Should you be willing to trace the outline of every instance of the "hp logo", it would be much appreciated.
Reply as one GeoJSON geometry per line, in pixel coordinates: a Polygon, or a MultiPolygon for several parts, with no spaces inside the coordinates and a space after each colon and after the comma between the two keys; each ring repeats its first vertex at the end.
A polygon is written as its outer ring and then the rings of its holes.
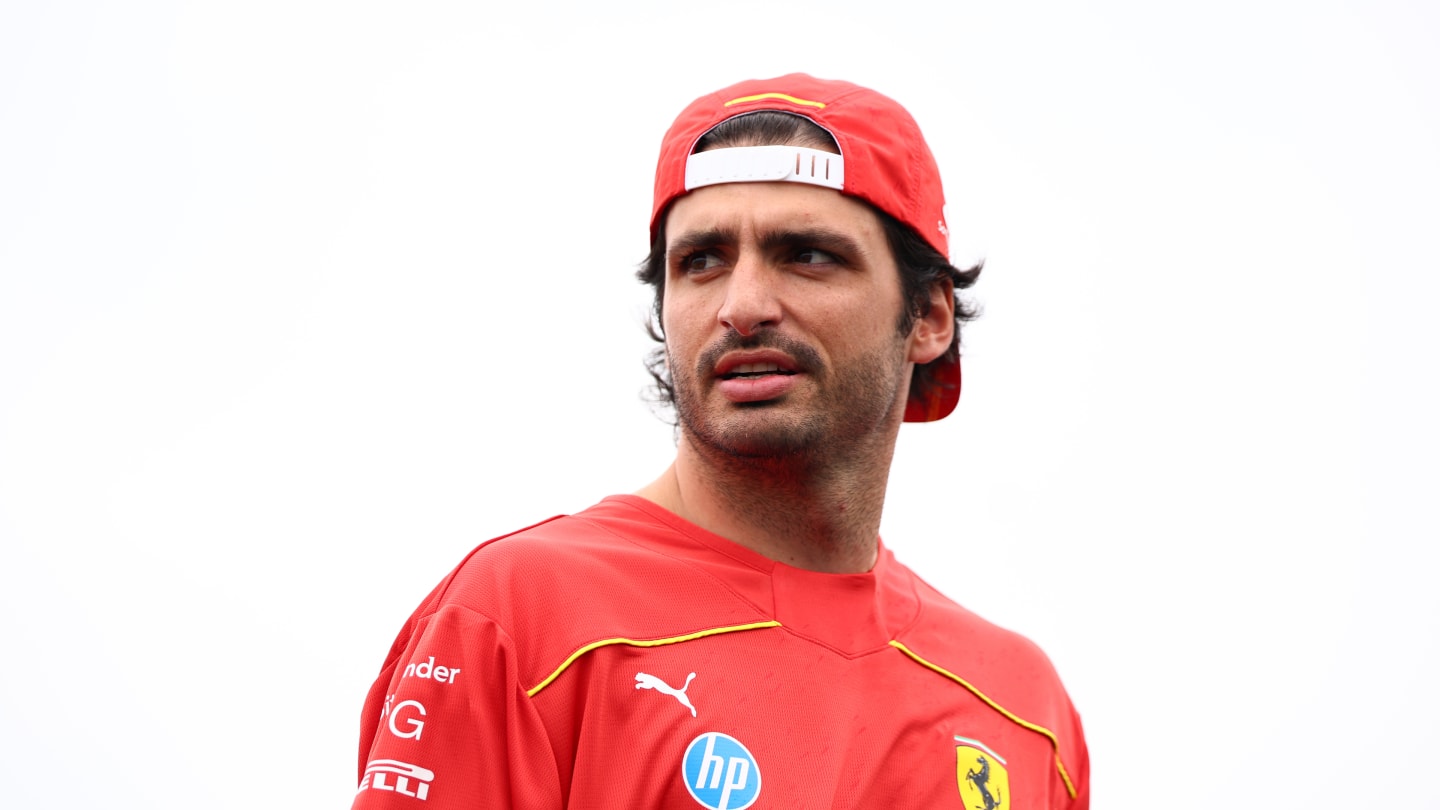
{"type": "Polygon", "coordinates": [[[682,774],[688,791],[699,804],[712,810],[742,810],[749,807],[757,799],[761,786],[761,775],[754,758],[744,745],[734,738],[720,732],[709,732],[696,737],[687,747],[682,763],[682,774]]]}

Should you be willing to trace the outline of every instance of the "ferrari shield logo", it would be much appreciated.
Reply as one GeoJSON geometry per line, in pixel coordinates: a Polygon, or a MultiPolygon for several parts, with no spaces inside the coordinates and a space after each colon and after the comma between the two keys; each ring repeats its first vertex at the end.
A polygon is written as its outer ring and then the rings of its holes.
{"type": "Polygon", "coordinates": [[[1007,771],[1004,760],[981,742],[956,735],[957,779],[960,796],[967,810],[1008,810],[1011,806],[1007,771]]]}

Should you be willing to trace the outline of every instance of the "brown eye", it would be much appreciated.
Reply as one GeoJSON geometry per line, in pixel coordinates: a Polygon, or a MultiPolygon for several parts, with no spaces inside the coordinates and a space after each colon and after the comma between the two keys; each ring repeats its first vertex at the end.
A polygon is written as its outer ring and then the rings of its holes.
{"type": "Polygon", "coordinates": [[[688,272],[698,272],[716,268],[720,263],[719,258],[709,251],[702,251],[686,257],[681,264],[681,270],[688,272]]]}
{"type": "Polygon", "coordinates": [[[833,264],[838,261],[833,255],[817,249],[805,249],[796,253],[794,261],[799,264],[833,264]]]}

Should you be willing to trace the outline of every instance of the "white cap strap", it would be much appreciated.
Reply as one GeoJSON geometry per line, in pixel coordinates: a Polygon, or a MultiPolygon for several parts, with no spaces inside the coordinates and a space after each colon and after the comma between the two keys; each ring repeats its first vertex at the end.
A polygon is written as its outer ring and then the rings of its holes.
{"type": "Polygon", "coordinates": [[[843,191],[844,179],[844,163],[841,155],[806,147],[777,145],[723,148],[692,154],[687,158],[685,184],[686,192],[703,186],[739,182],[802,182],[843,191]]]}

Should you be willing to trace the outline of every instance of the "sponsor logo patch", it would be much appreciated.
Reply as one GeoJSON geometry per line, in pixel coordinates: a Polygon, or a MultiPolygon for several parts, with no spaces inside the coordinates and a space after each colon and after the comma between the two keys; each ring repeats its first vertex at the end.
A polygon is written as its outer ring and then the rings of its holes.
{"type": "Polygon", "coordinates": [[[418,664],[413,662],[407,665],[403,671],[402,678],[414,677],[424,679],[430,679],[447,684],[454,683],[461,669],[435,665],[435,656],[430,656],[427,661],[418,664]]]}
{"type": "Polygon", "coordinates": [[[980,741],[955,735],[957,762],[957,779],[960,795],[967,810],[1007,810],[1011,807],[1009,786],[1005,760],[980,741]]]}
{"type": "Polygon", "coordinates": [[[393,792],[423,801],[427,799],[430,786],[435,777],[434,772],[418,766],[395,760],[381,759],[368,762],[365,772],[360,782],[357,793],[367,790],[380,790],[393,792]]]}
{"type": "Polygon", "coordinates": [[[682,760],[682,777],[691,796],[701,805],[712,810],[743,810],[755,802],[761,789],[761,774],[755,759],[745,746],[731,736],[718,732],[707,732],[696,737],[688,746],[682,760]]]}
{"type": "Polygon", "coordinates": [[[641,672],[635,676],[637,690],[642,689],[652,689],[660,693],[672,696],[683,706],[688,708],[693,718],[697,716],[696,709],[689,699],[686,693],[692,680],[696,677],[696,673],[690,672],[682,687],[678,689],[672,687],[656,676],[641,672]]]}
{"type": "Polygon", "coordinates": [[[397,737],[409,739],[420,739],[425,723],[415,717],[424,717],[426,713],[425,707],[416,700],[406,700],[392,706],[394,695],[390,695],[386,699],[381,715],[382,720],[388,718],[388,727],[391,733],[397,737]],[[396,725],[399,720],[400,728],[396,725]]]}

